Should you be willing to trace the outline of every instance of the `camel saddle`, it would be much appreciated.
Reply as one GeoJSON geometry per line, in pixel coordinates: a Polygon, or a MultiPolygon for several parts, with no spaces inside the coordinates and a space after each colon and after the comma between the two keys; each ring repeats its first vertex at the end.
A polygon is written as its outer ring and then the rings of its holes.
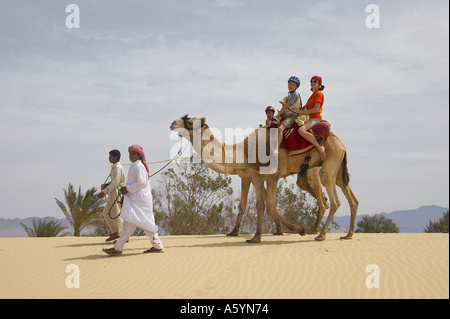
{"type": "MultiPolygon", "coordinates": [[[[314,145],[309,142],[299,135],[298,131],[299,127],[297,123],[294,123],[290,128],[286,129],[283,133],[283,143],[287,151],[289,156],[300,155],[311,151],[315,148],[314,145]]],[[[321,122],[314,125],[310,131],[316,138],[321,146],[326,140],[330,133],[330,128],[331,126],[328,121],[322,120],[321,122]]]]}

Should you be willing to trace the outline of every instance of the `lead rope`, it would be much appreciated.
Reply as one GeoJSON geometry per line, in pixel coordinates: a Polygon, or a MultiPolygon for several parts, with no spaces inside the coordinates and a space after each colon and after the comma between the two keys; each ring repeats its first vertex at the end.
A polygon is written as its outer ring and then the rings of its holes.
{"type": "Polygon", "coordinates": [[[177,162],[177,158],[181,156],[181,155],[184,151],[184,149],[182,149],[182,138],[183,137],[179,136],[180,140],[180,147],[176,156],[170,160],[169,160],[167,164],[165,165],[160,169],[148,177],[150,178],[154,176],[163,170],[174,161],[176,162],[177,166],[179,166],[177,162]]]}
{"type": "Polygon", "coordinates": [[[120,216],[122,204],[123,194],[122,189],[119,189],[118,194],[118,195],[109,209],[108,214],[109,217],[114,220],[115,219],[116,219],[120,216]],[[115,204],[118,204],[119,206],[119,213],[116,217],[112,217],[111,215],[111,211],[115,204]]]}

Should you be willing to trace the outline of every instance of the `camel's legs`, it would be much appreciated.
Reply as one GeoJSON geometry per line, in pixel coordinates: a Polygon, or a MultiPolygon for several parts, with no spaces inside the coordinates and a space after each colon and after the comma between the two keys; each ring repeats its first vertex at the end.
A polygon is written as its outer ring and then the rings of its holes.
{"type": "MultiPolygon", "coordinates": [[[[316,222],[315,229],[318,232],[322,218],[326,209],[326,202],[323,196],[320,182],[322,173],[323,178],[325,179],[329,178],[327,172],[335,172],[333,165],[330,165],[328,161],[327,164],[321,174],[319,168],[313,168],[308,171],[307,179],[299,174],[297,180],[297,185],[301,188],[305,190],[310,194],[317,199],[319,207],[319,211],[316,222]],[[312,179],[312,183],[308,182],[312,179]]],[[[336,185],[340,187],[348,202],[351,210],[351,214],[350,227],[348,233],[345,237],[341,237],[341,239],[351,239],[354,231],[355,221],[359,203],[348,184],[348,178],[346,154],[344,150],[343,155],[343,159],[336,177],[336,185]]],[[[329,154],[342,154],[342,150],[335,151],[333,149],[329,154]]],[[[322,236],[316,239],[320,240],[326,239],[325,238],[326,231],[323,231],[322,236]]]]}
{"type": "MultiPolygon", "coordinates": [[[[243,216],[245,214],[247,205],[250,186],[252,181],[252,177],[241,177],[241,198],[239,206],[239,212],[237,218],[236,223],[232,232],[228,233],[227,236],[238,236],[243,216]]],[[[279,221],[275,221],[276,227],[276,231],[273,235],[284,235],[281,229],[281,225],[279,221]]],[[[264,188],[264,202],[266,202],[267,194],[264,188]]]]}
{"type": "Polygon", "coordinates": [[[338,185],[341,189],[348,201],[350,206],[351,214],[350,226],[347,235],[343,237],[340,238],[342,239],[352,239],[352,238],[354,231],[355,221],[359,203],[357,199],[353,193],[349,185],[345,185],[338,177],[337,183],[338,185]]]}
{"type": "Polygon", "coordinates": [[[273,232],[273,235],[278,236],[282,236],[283,234],[281,227],[281,225],[279,221],[275,220],[276,230],[274,234],[273,232]]]}
{"type": "Polygon", "coordinates": [[[319,235],[315,239],[319,241],[326,239],[326,235],[329,226],[333,218],[335,213],[340,206],[340,202],[337,194],[336,187],[339,171],[340,173],[340,167],[345,155],[345,149],[339,149],[329,148],[326,150],[327,154],[327,160],[324,161],[322,167],[320,171],[320,179],[325,187],[329,198],[330,204],[330,209],[328,217],[319,235]],[[330,160],[333,158],[335,160],[330,160]]]}
{"type": "MultiPolygon", "coordinates": [[[[276,226],[276,230],[274,234],[273,232],[273,235],[278,236],[282,236],[283,234],[281,227],[281,224],[279,220],[275,219],[274,220],[276,226]]],[[[265,192],[265,201],[266,203],[267,204],[267,189],[265,192]]],[[[266,205],[266,207],[268,206],[266,205]]]]}
{"type": "Polygon", "coordinates": [[[305,235],[306,231],[305,227],[302,225],[293,225],[287,221],[277,213],[276,206],[276,193],[278,181],[278,177],[275,175],[269,175],[267,179],[267,211],[268,215],[272,217],[278,225],[280,222],[283,224],[290,230],[298,233],[302,236],[305,235]]]}
{"type": "Polygon", "coordinates": [[[326,234],[328,230],[328,228],[333,218],[335,213],[339,207],[340,206],[340,202],[337,193],[335,183],[335,179],[329,178],[328,177],[324,184],[330,201],[330,211],[327,219],[324,226],[323,227],[320,234],[315,239],[319,241],[326,239],[326,234]]]}
{"type": "Polygon", "coordinates": [[[312,196],[316,199],[319,207],[319,210],[314,229],[310,234],[318,234],[320,229],[320,224],[322,220],[324,214],[327,207],[325,199],[323,195],[322,186],[320,176],[320,168],[316,167],[318,168],[313,168],[308,170],[308,174],[306,179],[299,174],[297,178],[297,185],[302,189],[308,192],[312,196]],[[312,179],[312,183],[308,182],[312,179]]]}
{"type": "Polygon", "coordinates": [[[252,179],[251,177],[241,177],[241,199],[239,205],[239,212],[237,218],[236,224],[232,232],[226,235],[229,236],[238,236],[241,222],[246,210],[248,197],[250,186],[252,179]]]}
{"type": "Polygon", "coordinates": [[[262,231],[262,226],[265,210],[265,191],[264,182],[260,175],[254,175],[253,180],[253,184],[255,188],[256,198],[257,220],[257,227],[255,235],[252,239],[245,241],[248,243],[259,243],[261,239],[262,231]]]}

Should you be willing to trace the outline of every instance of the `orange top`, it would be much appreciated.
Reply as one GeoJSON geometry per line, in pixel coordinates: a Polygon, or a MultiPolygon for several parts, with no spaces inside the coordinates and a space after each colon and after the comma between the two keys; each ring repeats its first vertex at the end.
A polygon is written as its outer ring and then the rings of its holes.
{"type": "Polygon", "coordinates": [[[322,92],[323,91],[316,91],[316,92],[312,94],[305,105],[307,110],[313,109],[315,104],[318,103],[320,103],[320,107],[318,113],[310,114],[309,115],[310,118],[313,118],[322,119],[321,112],[322,114],[322,108],[324,101],[324,96],[322,92]]]}

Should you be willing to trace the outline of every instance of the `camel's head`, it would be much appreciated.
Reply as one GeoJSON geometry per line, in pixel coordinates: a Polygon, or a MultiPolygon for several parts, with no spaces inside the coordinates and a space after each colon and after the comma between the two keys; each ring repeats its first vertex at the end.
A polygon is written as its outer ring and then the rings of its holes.
{"type": "Polygon", "coordinates": [[[203,131],[204,129],[208,128],[207,124],[205,122],[205,118],[203,117],[199,117],[189,118],[187,114],[179,119],[173,121],[170,127],[171,130],[179,133],[179,135],[189,139],[188,135],[187,137],[187,132],[191,138],[192,136],[194,131],[196,131],[200,129],[203,131]]]}

